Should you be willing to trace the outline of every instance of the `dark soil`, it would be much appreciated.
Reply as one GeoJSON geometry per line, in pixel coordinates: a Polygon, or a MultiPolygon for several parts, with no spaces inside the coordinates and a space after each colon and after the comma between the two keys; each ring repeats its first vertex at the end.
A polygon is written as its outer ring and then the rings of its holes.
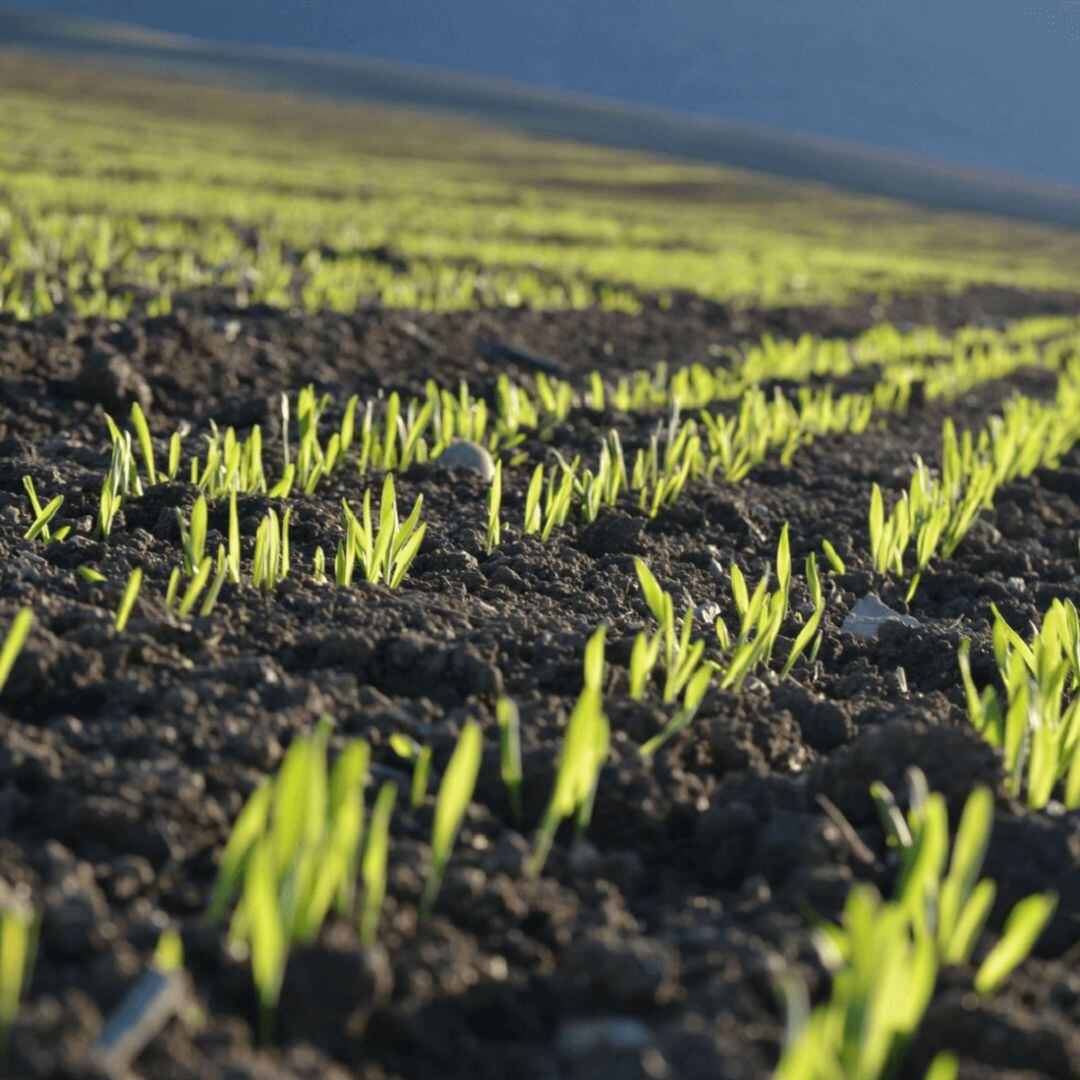
{"type": "MultiPolygon", "coordinates": [[[[356,499],[366,484],[347,471],[293,505],[294,574],[268,599],[247,585],[226,588],[212,616],[185,624],[167,616],[160,601],[179,550],[173,510],[193,503],[189,486],[162,484],[128,505],[107,546],[87,538],[108,451],[103,414],[140,398],[156,431],[260,422],[276,454],[277,395],[309,382],[338,396],[465,377],[482,390],[502,371],[529,375],[481,343],[511,344],[574,372],[712,359],[759,334],[854,334],[882,316],[953,326],[1078,306],[1075,299],[987,290],[945,300],[906,301],[886,310],[738,312],[689,300],[639,317],[497,311],[437,317],[373,311],[346,318],[231,311],[211,295],[189,299],[172,317],[108,325],[55,316],[30,325],[0,324],[0,629],[22,604],[33,604],[37,625],[0,699],[0,879],[29,882],[44,914],[36,973],[16,1030],[12,1075],[79,1075],[101,1025],[144,969],[163,925],[179,926],[202,1019],[173,1020],[138,1060],[138,1074],[154,1077],[279,1076],[758,1079],[775,1065],[782,1029],[775,977],[793,965],[817,992],[827,984],[812,945],[807,909],[835,918],[856,879],[889,889],[893,872],[867,790],[877,778],[901,792],[906,768],[918,764],[955,811],[978,782],[996,789],[999,809],[987,868],[1000,887],[991,926],[1031,890],[1057,889],[1059,909],[1032,959],[993,1001],[974,999],[963,971],[940,987],[906,1075],[917,1076],[941,1046],[961,1053],[963,1077],[1080,1077],[1080,814],[1027,812],[1004,794],[999,760],[968,727],[954,653],[960,636],[974,634],[976,678],[990,680],[989,604],[995,601],[1017,627],[1039,617],[1054,596],[1080,600],[1077,553],[1080,456],[1004,491],[952,560],[928,573],[910,609],[921,628],[893,627],[872,643],[839,632],[846,612],[868,590],[902,610],[902,589],[869,571],[865,517],[870,483],[899,488],[915,451],[934,461],[945,407],[932,404],[867,435],[823,440],[799,453],[792,467],[763,466],[737,487],[702,483],[652,522],[628,508],[556,532],[549,545],[518,535],[526,473],[508,474],[503,547],[484,555],[485,485],[472,475],[418,466],[398,483],[407,502],[424,492],[428,538],[403,588],[314,586],[309,570],[316,543],[333,549],[341,495],[356,499]],[[398,808],[380,946],[364,953],[348,925],[329,925],[318,945],[292,954],[273,1047],[257,1048],[250,976],[202,917],[229,826],[249,793],[323,711],[335,717],[334,747],[357,735],[371,740],[376,777],[405,776],[387,741],[397,731],[432,745],[443,766],[466,717],[482,721],[487,743],[480,783],[431,924],[416,927],[433,800],[412,820],[398,808]],[[756,579],[788,520],[797,564],[828,537],[847,562],[847,574],[829,577],[824,643],[815,666],[751,679],[739,694],[712,690],[695,722],[649,762],[636,749],[666,718],[659,706],[632,704],[624,692],[630,641],[647,620],[631,561],[639,553],[680,602],[717,603],[731,623],[731,596],[709,567],[735,560],[756,579]],[[586,841],[561,836],[541,881],[526,881],[521,868],[550,784],[562,724],[579,690],[584,641],[606,621],[612,750],[586,841]],[[504,691],[522,707],[527,828],[519,832],[499,778],[493,702],[504,691]],[[23,474],[48,498],[60,493],[76,535],[45,550],[20,539],[29,523],[23,474]],[[122,635],[111,624],[124,581],[136,565],[147,573],[139,608],[122,635]],[[73,572],[78,563],[97,564],[109,582],[90,586],[73,572]],[[826,800],[837,807],[855,834],[825,814],[826,800]]],[[[612,414],[599,421],[580,415],[554,434],[555,449],[593,453],[608,426],[620,426],[630,447],[653,423],[612,414]]],[[[1042,381],[983,387],[948,409],[960,424],[979,424],[1011,389],[1044,390],[1042,381]]],[[[238,506],[247,545],[268,500],[244,496],[238,506]]],[[[226,526],[218,506],[210,530],[226,526]]]]}

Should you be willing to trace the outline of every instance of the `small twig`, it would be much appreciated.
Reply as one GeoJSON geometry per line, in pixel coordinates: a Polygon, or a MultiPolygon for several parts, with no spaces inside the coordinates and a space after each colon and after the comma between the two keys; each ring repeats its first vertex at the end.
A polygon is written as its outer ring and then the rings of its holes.
{"type": "Polygon", "coordinates": [[[858,860],[868,865],[874,865],[877,861],[874,855],[861,839],[852,825],[834,803],[822,794],[818,794],[814,799],[832,822],[839,830],[855,856],[858,860]]]}

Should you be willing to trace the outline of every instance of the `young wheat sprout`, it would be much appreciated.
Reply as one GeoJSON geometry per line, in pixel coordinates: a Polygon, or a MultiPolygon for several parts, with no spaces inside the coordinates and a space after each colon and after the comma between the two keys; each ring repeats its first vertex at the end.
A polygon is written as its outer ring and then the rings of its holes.
{"type": "Polygon", "coordinates": [[[482,752],[482,736],[479,724],[474,721],[467,721],[442,779],[436,805],[431,844],[431,864],[420,903],[419,916],[421,922],[426,921],[435,902],[450,855],[471,801],[479,771],[482,752]]]}
{"type": "Polygon", "coordinates": [[[575,816],[579,833],[588,825],[600,773],[608,757],[610,730],[603,708],[601,681],[604,664],[605,627],[601,626],[590,638],[585,651],[583,689],[567,723],[557,771],[549,803],[539,826],[532,856],[525,869],[529,877],[538,877],[542,871],[561,822],[575,816]]]}
{"type": "Polygon", "coordinates": [[[143,573],[141,568],[136,568],[130,575],[115,616],[115,627],[118,632],[123,632],[134,608],[143,579],[143,573]]]}
{"type": "Polygon", "coordinates": [[[32,610],[28,607],[20,610],[13,619],[0,648],[0,692],[2,692],[16,660],[24,645],[32,628],[33,618],[32,610]]]}
{"type": "Polygon", "coordinates": [[[23,886],[15,890],[12,898],[0,905],[0,1062],[8,1056],[11,1029],[17,1013],[20,1000],[28,985],[33,964],[38,919],[30,903],[28,890],[23,886]]]}

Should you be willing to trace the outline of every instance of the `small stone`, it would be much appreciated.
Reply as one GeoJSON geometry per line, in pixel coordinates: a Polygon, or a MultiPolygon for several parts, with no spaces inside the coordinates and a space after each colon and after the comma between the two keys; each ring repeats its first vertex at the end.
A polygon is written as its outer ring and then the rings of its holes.
{"type": "Polygon", "coordinates": [[[1005,583],[1006,587],[1012,592],[1019,594],[1026,592],[1026,583],[1022,577],[1009,577],[1005,583]]]}
{"type": "Polygon", "coordinates": [[[169,973],[149,969],[140,979],[110,1017],[94,1048],[92,1059],[98,1071],[104,1075],[111,1076],[125,1074],[134,1060],[183,1006],[188,996],[187,978],[182,971],[169,973]]]}
{"type": "Polygon", "coordinates": [[[895,690],[902,695],[907,695],[909,689],[907,680],[906,673],[903,667],[899,666],[888,676],[888,681],[890,688],[895,690]]]}
{"type": "Polygon", "coordinates": [[[451,443],[435,461],[438,466],[451,469],[471,469],[479,472],[485,481],[490,481],[494,474],[494,463],[490,453],[482,446],[469,440],[455,439],[451,443]]]}
{"type": "Polygon", "coordinates": [[[216,332],[220,333],[231,343],[236,341],[242,329],[242,323],[237,319],[216,319],[213,324],[213,328],[216,332]]]}
{"type": "Polygon", "coordinates": [[[985,540],[990,546],[998,546],[1003,540],[1002,534],[994,525],[982,518],[977,518],[969,531],[971,535],[985,540]]]}
{"type": "Polygon", "coordinates": [[[876,639],[883,624],[891,620],[913,628],[922,626],[917,619],[892,610],[873,593],[869,593],[857,602],[842,624],[841,631],[857,638],[876,639]]]}
{"type": "Polygon", "coordinates": [[[603,1019],[572,1021],[563,1025],[558,1034],[558,1046],[561,1053],[570,1058],[580,1058],[604,1051],[622,1053],[645,1050],[651,1042],[649,1030],[637,1020],[627,1017],[610,1017],[603,1019]]]}
{"type": "Polygon", "coordinates": [[[698,605],[694,611],[695,620],[700,622],[704,626],[708,628],[712,628],[721,614],[720,606],[713,602],[698,605]]]}

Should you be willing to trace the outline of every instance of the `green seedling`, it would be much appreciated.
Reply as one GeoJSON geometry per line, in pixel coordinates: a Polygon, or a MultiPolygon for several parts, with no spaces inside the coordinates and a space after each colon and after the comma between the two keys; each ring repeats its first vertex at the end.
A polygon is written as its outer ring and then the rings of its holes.
{"type": "Polygon", "coordinates": [[[389,740],[391,747],[398,756],[404,760],[413,763],[413,773],[410,790],[410,812],[415,813],[422,806],[428,790],[433,754],[431,747],[423,746],[409,736],[401,733],[394,733],[389,740]]]}
{"type": "Polygon", "coordinates": [[[551,797],[539,826],[532,856],[527,864],[526,871],[529,877],[538,877],[542,871],[561,822],[576,816],[579,833],[584,830],[590,817],[599,776],[608,755],[610,732],[608,721],[603,711],[603,701],[600,685],[603,667],[605,629],[602,625],[591,637],[587,646],[584,665],[585,685],[572,711],[566,728],[551,797]]]}
{"type": "Polygon", "coordinates": [[[546,543],[550,538],[555,528],[560,527],[565,523],[573,507],[578,463],[576,459],[573,463],[557,462],[546,475],[542,464],[536,466],[527,491],[524,518],[524,533],[528,535],[539,533],[541,542],[546,543]]]}
{"type": "Polygon", "coordinates": [[[90,584],[97,584],[105,582],[107,577],[95,568],[85,564],[81,564],[76,567],[76,571],[83,580],[90,584]]]}
{"type": "MultiPolygon", "coordinates": [[[[934,941],[942,964],[968,964],[977,945],[995,899],[996,887],[989,879],[978,880],[988,847],[993,823],[993,795],[986,787],[975,788],[965,803],[949,856],[947,811],[942,795],[928,792],[925,779],[918,770],[910,770],[911,807],[905,819],[899,812],[892,794],[881,784],[873,785],[871,791],[884,825],[888,842],[900,852],[901,866],[896,888],[896,900],[914,920],[922,920],[922,927],[934,941]]],[[[1019,902],[1007,921],[1005,931],[976,973],[976,991],[989,994],[1030,951],[1057,904],[1052,894],[1040,894],[1019,902]],[[1019,953],[1017,945],[1026,942],[1026,947],[1019,953]]]]}
{"type": "Polygon", "coordinates": [[[540,503],[544,480],[544,470],[543,465],[537,465],[533,472],[527,491],[524,514],[523,530],[526,535],[530,535],[540,531],[542,526],[542,517],[540,503]]]}
{"type": "MultiPolygon", "coordinates": [[[[840,925],[820,924],[818,949],[833,974],[831,993],[824,1003],[809,1013],[804,987],[789,980],[785,988],[790,1019],[787,1043],[775,1076],[780,1080],[830,1080],[838,1076],[872,1080],[886,1080],[896,1074],[930,1002],[943,967],[968,963],[979,943],[996,891],[992,881],[978,879],[992,827],[993,797],[987,788],[975,789],[965,805],[950,856],[947,814],[942,795],[927,792],[925,777],[913,769],[911,809],[903,816],[887,788],[875,783],[873,790],[889,844],[901,853],[895,899],[883,900],[870,885],[858,884],[849,895],[840,925]]],[[[1007,920],[1005,930],[977,968],[973,986],[978,994],[992,994],[1031,950],[1054,910],[1055,897],[1037,894],[1018,903],[1007,920]]],[[[935,1059],[928,1076],[951,1076],[956,1068],[948,1056],[935,1059]]]]}
{"type": "Polygon", "coordinates": [[[846,566],[833,545],[829,540],[823,538],[822,545],[822,551],[832,570],[837,574],[846,574],[846,566]]]}
{"type": "Polygon", "coordinates": [[[500,697],[496,703],[496,715],[500,738],[500,762],[502,779],[506,787],[511,809],[515,819],[520,824],[523,818],[521,741],[519,710],[514,702],[506,697],[500,697]]]}
{"type": "Polygon", "coordinates": [[[654,736],[643,744],[640,751],[643,756],[650,757],[663,747],[674,735],[692,723],[708,690],[716,670],[715,665],[707,662],[699,666],[687,682],[681,707],[658,734],[654,736]]]}
{"type": "MultiPolygon", "coordinates": [[[[183,619],[187,618],[195,606],[213,571],[214,559],[210,556],[205,556],[188,585],[177,607],[176,611],[179,618],[183,619]]],[[[169,605],[167,596],[166,605],[168,610],[169,605]]],[[[172,585],[172,580],[170,580],[170,588],[172,585]]]]}
{"type": "Polygon", "coordinates": [[[650,635],[642,630],[635,638],[632,648],[628,671],[629,695],[635,701],[644,700],[648,683],[659,659],[662,645],[662,632],[650,635]]]}
{"type": "Polygon", "coordinates": [[[287,751],[276,777],[257,787],[237,819],[222,856],[217,884],[207,913],[214,919],[222,919],[235,899],[236,904],[229,930],[230,945],[250,958],[259,1003],[263,1038],[269,1035],[290,947],[315,940],[332,907],[347,916],[351,907],[359,846],[363,835],[363,791],[367,781],[369,753],[366,743],[351,742],[328,772],[326,755],[331,722],[324,717],[313,735],[296,739],[287,751]]]}
{"type": "Polygon", "coordinates": [[[64,503],[63,496],[56,496],[43,508],[39,502],[31,476],[24,475],[23,484],[28,496],[35,519],[23,537],[30,542],[40,538],[45,546],[65,539],[71,533],[71,525],[63,526],[54,531],[50,531],[50,524],[64,503]]]}
{"type": "Polygon", "coordinates": [[[1056,898],[1050,894],[1036,894],[1018,902],[1009,915],[1001,936],[978,969],[973,985],[976,992],[984,996],[992,995],[998,991],[1009,976],[1030,954],[1056,909],[1056,898]]]}
{"type": "Polygon", "coordinates": [[[1060,786],[1063,803],[1069,809],[1080,808],[1080,695],[1076,691],[1080,677],[1080,619],[1072,602],[1055,600],[1029,643],[1024,641],[993,605],[995,657],[1005,693],[987,685],[980,694],[973,681],[970,664],[970,641],[961,641],[957,657],[965,689],[969,718],[980,735],[1003,753],[1007,788],[1015,797],[1026,789],[1026,800],[1031,809],[1043,809],[1060,786]]]}
{"type": "Polygon", "coordinates": [[[238,517],[237,496],[236,490],[232,489],[229,494],[227,557],[228,572],[230,581],[237,586],[240,582],[240,560],[241,554],[240,533],[238,517]]]}
{"type": "Polygon", "coordinates": [[[1048,404],[1028,398],[1015,398],[974,437],[970,431],[958,437],[954,424],[947,418],[942,429],[942,463],[940,479],[934,477],[918,455],[908,491],[901,494],[890,513],[886,515],[882,493],[875,483],[871,493],[868,523],[872,559],[877,572],[902,575],[907,548],[915,541],[915,569],[906,597],[912,600],[924,571],[934,557],[951,558],[983,509],[991,507],[998,487],[1015,478],[1029,476],[1038,466],[1053,467],[1080,438],[1080,424],[1074,413],[1080,398],[1080,375],[1074,362],[1065,362],[1056,400],[1048,404]]]}
{"type": "Polygon", "coordinates": [[[148,484],[152,486],[158,482],[151,436],[146,418],[137,401],[132,403],[130,415],[142,453],[148,484]]]}
{"type": "Polygon", "coordinates": [[[143,576],[141,568],[136,568],[130,575],[116,613],[114,624],[117,632],[123,632],[134,608],[142,584],[143,576]]]}
{"type": "Polygon", "coordinates": [[[28,637],[33,623],[33,614],[31,608],[27,607],[20,610],[13,619],[0,648],[0,692],[2,692],[16,660],[28,637]]]}
{"type": "Polygon", "coordinates": [[[168,481],[174,481],[178,475],[180,467],[183,436],[180,432],[174,432],[170,438],[168,454],[167,477],[168,481]]]}
{"type": "Polygon", "coordinates": [[[431,843],[431,863],[420,903],[419,918],[421,922],[426,921],[436,900],[451,852],[471,801],[479,772],[482,752],[482,736],[480,726],[474,721],[467,721],[442,778],[436,804],[431,843]]]}
{"type": "MultiPolygon", "coordinates": [[[[238,439],[233,427],[227,427],[223,433],[212,420],[210,433],[206,438],[206,458],[204,466],[196,454],[189,463],[189,479],[191,484],[205,494],[208,499],[218,500],[236,492],[248,494],[267,494],[275,498],[286,497],[291,489],[291,473],[272,492],[268,492],[263,463],[261,428],[256,424],[245,440],[238,439]]],[[[178,469],[179,444],[174,441],[170,446],[170,456],[175,445],[178,469]]],[[[174,464],[170,458],[170,470],[174,464]]]]}
{"type": "Polygon", "coordinates": [[[269,593],[288,576],[290,564],[289,529],[292,507],[286,509],[280,518],[274,509],[269,510],[257,529],[252,568],[252,581],[256,588],[269,593]]]}
{"type": "Polygon", "coordinates": [[[112,450],[109,468],[100,493],[96,527],[96,535],[103,540],[109,539],[117,515],[129,496],[140,496],[143,490],[133,452],[130,432],[121,433],[107,413],[106,418],[112,440],[112,450]]]}
{"type": "Polygon", "coordinates": [[[386,880],[389,844],[389,831],[392,814],[397,795],[397,786],[392,782],[385,782],[380,789],[372,814],[361,865],[361,873],[364,887],[359,928],[360,942],[366,946],[372,945],[376,938],[381,911],[386,890],[386,880]]]}
{"type": "Polygon", "coordinates": [[[15,891],[14,896],[0,907],[0,1060],[6,1059],[9,1051],[11,1030],[17,1013],[20,1001],[28,986],[33,966],[38,920],[29,900],[28,894],[24,887],[15,891]]]}
{"type": "Polygon", "coordinates": [[[229,565],[223,548],[219,547],[217,563],[217,571],[209,588],[204,595],[199,611],[200,617],[206,617],[210,615],[216,603],[222,589],[229,575],[229,565]]]}
{"type": "Polygon", "coordinates": [[[338,545],[335,561],[335,577],[339,585],[350,586],[357,566],[367,583],[380,582],[397,589],[417,554],[427,529],[426,523],[419,523],[424,497],[419,495],[410,514],[403,522],[399,522],[396,493],[392,473],[385,476],[381,497],[378,531],[373,526],[371,491],[365,493],[361,519],[356,517],[347,501],[343,500],[345,538],[338,545]]]}
{"type": "Polygon", "coordinates": [[[422,807],[428,791],[433,757],[433,750],[429,745],[422,746],[416,756],[410,790],[410,812],[415,813],[422,807]]]}
{"type": "Polygon", "coordinates": [[[161,973],[166,974],[182,971],[184,966],[184,953],[182,941],[178,932],[171,927],[161,932],[152,959],[152,966],[161,973]]]}
{"type": "Polygon", "coordinates": [[[490,555],[499,545],[501,541],[501,522],[500,518],[502,497],[502,461],[496,463],[491,485],[488,495],[488,520],[485,544],[485,552],[490,555]]]}
{"type": "Polygon", "coordinates": [[[817,569],[815,556],[811,554],[806,561],[806,575],[813,611],[796,638],[789,656],[781,672],[781,678],[786,678],[794,665],[816,635],[824,613],[824,595],[817,569]]]}
{"type": "Polygon", "coordinates": [[[201,565],[206,551],[206,498],[200,495],[191,509],[191,525],[185,524],[184,515],[176,510],[176,523],[180,531],[180,545],[184,550],[184,569],[190,579],[201,565]]]}

